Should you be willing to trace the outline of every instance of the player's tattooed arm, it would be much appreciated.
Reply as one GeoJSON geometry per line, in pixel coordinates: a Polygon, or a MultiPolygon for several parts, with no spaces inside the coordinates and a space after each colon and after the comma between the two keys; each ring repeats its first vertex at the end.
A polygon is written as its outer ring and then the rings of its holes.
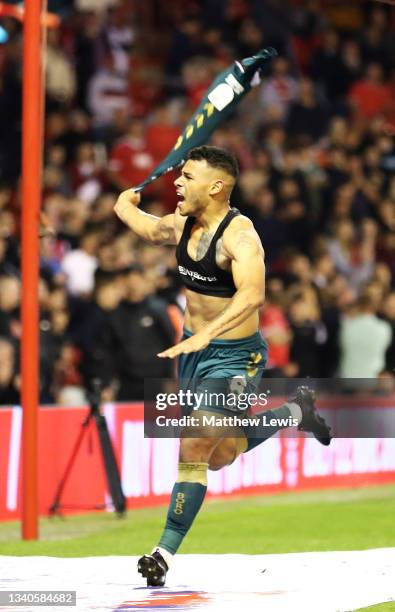
{"type": "Polygon", "coordinates": [[[237,290],[233,297],[221,314],[214,319],[205,329],[212,339],[236,327],[263,305],[265,293],[265,275],[264,252],[259,238],[250,221],[242,217],[238,224],[238,228],[224,235],[224,248],[228,253],[231,260],[233,279],[237,290]]]}
{"type": "Polygon", "coordinates": [[[155,244],[159,245],[163,244],[174,245],[178,242],[176,241],[175,224],[175,214],[169,214],[159,219],[153,229],[152,240],[155,244]]]}
{"type": "Polygon", "coordinates": [[[176,220],[177,213],[166,215],[162,218],[146,213],[138,208],[141,198],[140,194],[130,189],[121,193],[115,205],[114,210],[118,217],[133,231],[141,238],[155,245],[165,245],[163,244],[173,245],[177,244],[176,233],[176,227],[179,222],[178,217],[176,220]]]}

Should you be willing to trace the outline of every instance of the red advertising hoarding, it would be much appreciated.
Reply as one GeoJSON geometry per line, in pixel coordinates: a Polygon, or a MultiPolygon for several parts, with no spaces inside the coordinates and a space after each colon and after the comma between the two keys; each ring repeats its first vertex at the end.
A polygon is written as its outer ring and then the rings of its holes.
{"type": "MultiPolygon", "coordinates": [[[[386,483],[395,481],[395,438],[335,439],[329,447],[324,447],[311,438],[304,439],[276,436],[238,458],[234,464],[217,472],[209,472],[209,495],[215,496],[252,494],[270,492],[386,483]]],[[[178,446],[178,439],[144,439],[143,408],[142,404],[108,404],[104,409],[121,473],[122,484],[129,508],[142,507],[167,502],[176,477],[178,446]]],[[[56,489],[88,411],[87,407],[47,407],[39,409],[39,510],[41,515],[47,515],[54,498],[56,489]]],[[[0,520],[20,518],[21,504],[21,450],[22,412],[19,407],[0,409],[0,520]]],[[[99,445],[95,427],[92,423],[85,436],[62,498],[63,504],[85,509],[106,504],[109,500],[99,445]]],[[[388,419],[388,411],[393,411],[395,418],[395,397],[379,400],[376,409],[380,418],[380,410],[388,419]]],[[[326,411],[337,407],[329,404],[325,406],[326,411]]]]}

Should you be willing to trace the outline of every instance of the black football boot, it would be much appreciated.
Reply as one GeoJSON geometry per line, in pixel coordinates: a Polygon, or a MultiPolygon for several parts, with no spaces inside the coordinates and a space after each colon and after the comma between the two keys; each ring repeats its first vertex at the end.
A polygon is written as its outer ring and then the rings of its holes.
{"type": "Polygon", "coordinates": [[[313,433],[314,437],[322,444],[326,446],[330,444],[332,437],[330,433],[331,429],[326,423],[323,417],[318,414],[316,410],[315,403],[316,396],[314,390],[306,386],[299,386],[293,396],[288,400],[299,405],[302,411],[302,420],[298,426],[298,430],[313,433]]]}
{"type": "Polygon", "coordinates": [[[138,560],[138,572],[147,579],[147,586],[164,586],[168,567],[160,552],[156,550],[150,555],[145,555],[138,560]]]}

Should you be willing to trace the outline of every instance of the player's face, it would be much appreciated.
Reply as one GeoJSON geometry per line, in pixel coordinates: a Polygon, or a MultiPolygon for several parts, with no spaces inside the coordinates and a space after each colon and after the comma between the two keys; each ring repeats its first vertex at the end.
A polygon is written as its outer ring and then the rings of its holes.
{"type": "Polygon", "coordinates": [[[188,160],[183,167],[180,175],[175,182],[176,192],[179,197],[177,205],[179,211],[182,216],[194,216],[206,208],[209,202],[210,190],[213,184],[213,168],[207,165],[206,160],[188,160]]]}

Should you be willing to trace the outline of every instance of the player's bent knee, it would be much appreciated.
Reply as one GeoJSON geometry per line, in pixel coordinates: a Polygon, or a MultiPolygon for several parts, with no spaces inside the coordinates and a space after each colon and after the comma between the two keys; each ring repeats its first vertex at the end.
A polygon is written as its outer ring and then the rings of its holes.
{"type": "Polygon", "coordinates": [[[234,462],[237,457],[236,452],[232,452],[222,453],[219,455],[210,458],[208,468],[211,471],[217,471],[225,467],[230,465],[234,462]]]}
{"type": "Polygon", "coordinates": [[[213,449],[218,442],[211,438],[181,438],[180,445],[180,451],[179,455],[180,461],[185,463],[192,462],[208,462],[208,461],[213,449]]]}
{"type": "Polygon", "coordinates": [[[247,440],[243,437],[239,438],[226,438],[216,447],[209,460],[209,470],[213,471],[217,471],[233,463],[239,455],[247,449],[247,440]]]}
{"type": "Polygon", "coordinates": [[[223,468],[232,463],[233,462],[227,463],[222,463],[214,462],[210,461],[208,467],[209,470],[212,471],[218,471],[223,468]]]}

